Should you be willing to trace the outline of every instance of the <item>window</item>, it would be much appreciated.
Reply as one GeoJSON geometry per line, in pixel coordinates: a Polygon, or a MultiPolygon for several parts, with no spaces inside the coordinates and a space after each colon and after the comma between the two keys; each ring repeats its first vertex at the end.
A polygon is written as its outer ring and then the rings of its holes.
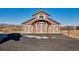
{"type": "Polygon", "coordinates": [[[44,18],[44,16],[39,16],[39,18],[44,18]]]}
{"type": "Polygon", "coordinates": [[[43,16],[39,16],[39,19],[42,20],[46,17],[43,16]]]}

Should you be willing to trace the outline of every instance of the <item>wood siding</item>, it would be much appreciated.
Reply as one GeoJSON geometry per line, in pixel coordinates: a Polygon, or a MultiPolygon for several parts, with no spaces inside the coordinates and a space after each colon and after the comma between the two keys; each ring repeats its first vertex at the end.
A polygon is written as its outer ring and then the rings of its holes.
{"type": "Polygon", "coordinates": [[[39,14],[34,15],[32,20],[29,21],[24,23],[23,25],[22,23],[24,32],[28,33],[27,32],[31,33],[29,32],[34,33],[50,33],[59,32],[60,30],[60,24],[52,20],[50,20],[48,15],[41,12],[37,13],[39,14]],[[41,20],[37,17],[40,15],[44,15],[45,17],[45,19],[41,20]]]}

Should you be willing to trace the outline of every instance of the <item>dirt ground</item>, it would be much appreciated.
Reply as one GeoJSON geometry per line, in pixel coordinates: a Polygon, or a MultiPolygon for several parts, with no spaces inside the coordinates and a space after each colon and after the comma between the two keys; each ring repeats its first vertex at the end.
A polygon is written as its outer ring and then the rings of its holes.
{"type": "Polygon", "coordinates": [[[68,37],[62,34],[32,34],[30,35],[26,34],[28,35],[23,35],[23,37],[18,41],[11,40],[6,42],[2,44],[0,44],[0,51],[79,51],[79,40],[74,38],[68,37]],[[37,38],[32,36],[39,36],[37,38]],[[29,36],[31,37],[28,37],[29,36]],[[40,38],[41,37],[43,38],[40,38]],[[44,38],[45,37],[47,38],[44,38]]]}

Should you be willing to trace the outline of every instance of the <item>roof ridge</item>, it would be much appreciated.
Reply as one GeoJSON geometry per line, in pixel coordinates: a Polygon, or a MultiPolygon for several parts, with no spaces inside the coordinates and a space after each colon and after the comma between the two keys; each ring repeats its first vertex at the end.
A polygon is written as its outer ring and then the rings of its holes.
{"type": "Polygon", "coordinates": [[[39,11],[32,15],[33,16],[41,12],[42,12],[48,15],[49,17],[50,15],[45,12],[43,11],[45,10],[39,10],[39,11]]]}
{"type": "Polygon", "coordinates": [[[31,20],[36,18],[32,18],[28,20],[23,22],[22,24],[23,24],[30,21],[31,20]]]}
{"type": "Polygon", "coordinates": [[[47,18],[59,24],[62,24],[50,18],[47,18]]]}

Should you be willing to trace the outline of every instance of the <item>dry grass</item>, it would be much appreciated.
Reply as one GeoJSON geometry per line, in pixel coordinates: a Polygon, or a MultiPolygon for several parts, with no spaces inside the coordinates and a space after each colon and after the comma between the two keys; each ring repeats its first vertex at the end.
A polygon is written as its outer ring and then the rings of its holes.
{"type": "MultiPolygon", "coordinates": [[[[79,38],[79,30],[71,30],[69,34],[71,35],[69,36],[72,36],[76,38],[79,38]]],[[[68,31],[62,31],[63,34],[68,35],[68,31]]]]}

